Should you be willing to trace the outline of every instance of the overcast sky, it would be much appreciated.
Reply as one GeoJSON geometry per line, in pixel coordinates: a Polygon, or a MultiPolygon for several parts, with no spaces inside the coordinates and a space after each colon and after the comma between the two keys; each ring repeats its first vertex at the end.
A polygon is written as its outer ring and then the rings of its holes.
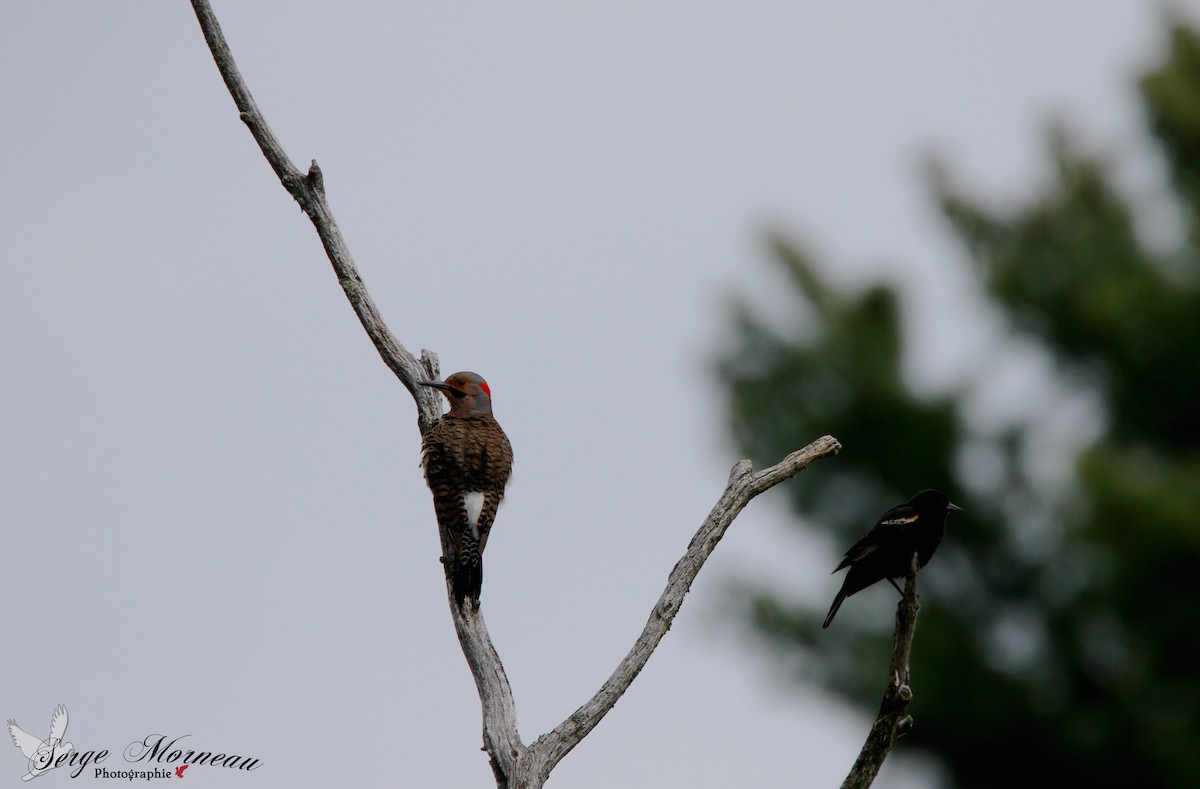
{"type": "MultiPolygon", "coordinates": [[[[1068,117],[1098,149],[1136,162],[1134,188],[1152,189],[1156,168],[1143,154],[1133,77],[1162,46],[1161,14],[1145,0],[1035,2],[447,3],[225,2],[214,4],[245,78],[295,162],[320,161],[332,206],[373,297],[402,343],[439,352],[443,371],[476,370],[491,382],[496,414],[514,444],[517,470],[488,547],[483,609],[512,683],[526,742],[554,726],[592,694],[624,655],[735,460],[709,361],[722,340],[730,292],[756,294],[777,310],[761,233],[775,227],[806,241],[844,282],[883,270],[962,318],[936,358],[913,360],[938,382],[983,346],[987,328],[970,323],[969,281],[946,274],[956,252],[937,225],[917,173],[921,153],[942,151],[965,182],[1004,196],[1018,195],[1045,166],[1040,134],[1051,116],[1068,117]]],[[[257,757],[263,766],[248,775],[197,766],[207,786],[481,787],[493,780],[480,746],[479,704],[447,614],[432,507],[420,474],[415,408],[356,323],[308,222],[280,186],[238,118],[186,2],[6,2],[0,40],[5,156],[0,221],[6,248],[0,302],[4,379],[0,426],[0,507],[3,514],[0,715],[44,738],[54,704],[68,705],[75,748],[114,751],[104,767],[127,769],[120,752],[149,734],[188,735],[191,746],[257,757]]],[[[551,776],[556,787],[836,786],[864,738],[869,719],[816,692],[787,684],[764,650],[721,615],[732,578],[763,574],[824,606],[841,581],[829,576],[837,548],[790,530],[779,490],[752,502],[701,574],[672,631],[617,708],[551,776]]],[[[879,787],[928,785],[920,767],[889,764],[879,787]]],[[[24,774],[20,753],[0,747],[0,786],[24,774]]],[[[39,787],[68,785],[63,770],[39,778],[39,787]]],[[[821,484],[817,467],[787,485],[821,484]]]]}

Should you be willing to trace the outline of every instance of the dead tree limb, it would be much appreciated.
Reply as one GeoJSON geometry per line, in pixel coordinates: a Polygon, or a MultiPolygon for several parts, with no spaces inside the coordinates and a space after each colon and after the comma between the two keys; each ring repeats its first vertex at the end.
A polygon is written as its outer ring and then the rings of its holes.
{"type": "Polygon", "coordinates": [[[878,714],[856,761],[842,785],[842,789],[868,789],[874,780],[897,739],[911,729],[914,720],[905,712],[913,696],[910,685],[909,662],[919,607],[916,590],[916,579],[919,568],[918,556],[914,553],[906,580],[904,593],[897,610],[893,649],[889,669],[888,680],[878,714]]]}
{"type": "MultiPolygon", "coordinates": [[[[633,647],[596,694],[557,727],[525,747],[517,730],[515,704],[509,682],[480,612],[471,606],[464,610],[455,605],[447,578],[447,593],[458,639],[476,684],[482,707],[484,750],[488,753],[498,786],[508,789],[538,789],[556,765],[604,718],[640,672],[671,625],[695,577],[736,516],[752,498],[799,473],[813,461],[836,454],[841,444],[827,435],[756,474],[748,460],[739,461],[733,468],[724,492],[669,575],[667,586],[633,647]]],[[[417,402],[419,430],[424,435],[440,417],[442,405],[435,392],[415,383],[419,380],[438,377],[436,356],[425,350],[418,361],[388,330],[361,278],[329,208],[323,188],[323,176],[314,159],[306,174],[295,168],[259,110],[240,73],[208,0],[191,0],[208,47],[243,120],[281,182],[311,220],[348,300],[385,364],[395,373],[417,402]]],[[[451,555],[447,535],[442,533],[443,555],[451,555]]]]}
{"type": "Polygon", "coordinates": [[[530,748],[545,761],[545,774],[589,733],[611,709],[641,670],[669,628],[696,576],[734,519],[752,498],[799,473],[815,460],[835,455],[842,447],[832,436],[825,436],[789,455],[776,465],[755,473],[749,460],[742,460],[733,466],[724,492],[692,539],[685,554],[671,571],[666,588],[652,610],[646,625],[633,647],[610,677],[593,697],[552,731],[539,738],[530,748]]]}
{"type": "Polygon", "coordinates": [[[261,113],[237,67],[217,19],[207,0],[193,0],[192,4],[205,39],[220,73],[244,122],[285,189],[289,192],[312,222],[340,284],[363,327],[386,365],[394,372],[416,401],[418,412],[418,427],[424,435],[441,414],[442,404],[436,391],[417,385],[416,381],[437,376],[436,358],[431,356],[418,361],[389,331],[362,280],[326,200],[322,173],[314,159],[305,174],[293,164],[261,113]]]}

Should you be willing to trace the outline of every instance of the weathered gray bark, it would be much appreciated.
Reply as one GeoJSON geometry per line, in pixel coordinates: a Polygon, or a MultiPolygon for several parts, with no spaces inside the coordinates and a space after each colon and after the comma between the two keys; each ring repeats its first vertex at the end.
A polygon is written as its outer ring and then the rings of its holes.
{"type": "Polygon", "coordinates": [[[856,761],[842,785],[842,789],[867,789],[874,780],[897,739],[911,729],[913,720],[905,711],[913,697],[910,685],[909,662],[919,606],[916,591],[916,580],[919,567],[918,556],[914,553],[906,580],[904,593],[897,610],[893,649],[889,669],[888,680],[878,714],[856,761]]]}
{"type": "MultiPolygon", "coordinates": [[[[469,605],[464,610],[455,606],[447,579],[447,597],[460,644],[477,686],[482,708],[484,750],[488,753],[498,786],[508,789],[536,789],[542,786],[554,767],[600,722],[635,679],[671,625],[694,579],[736,516],[752,498],[799,473],[814,461],[837,454],[841,444],[827,435],[763,471],[755,472],[747,459],[734,464],[726,488],[670,574],[666,588],[652,608],[648,621],[632,648],[595,695],[551,731],[525,746],[517,730],[515,703],[507,677],[480,612],[469,605]]],[[[425,350],[418,361],[388,330],[359,275],[325,198],[321,171],[314,160],[306,173],[299,171],[292,163],[258,109],[237,67],[208,0],[192,0],[193,8],[217,66],[246,125],[281,182],[312,221],[347,298],[380,355],[412,395],[418,408],[418,426],[423,435],[440,416],[442,405],[436,392],[416,384],[419,380],[439,377],[437,356],[425,350]]],[[[447,535],[442,534],[443,555],[451,555],[447,535]]]]}
{"type": "Polygon", "coordinates": [[[481,616],[473,609],[455,612],[456,627],[479,691],[484,713],[484,747],[491,758],[498,786],[510,789],[536,789],[542,786],[555,766],[596,727],[636,678],[669,628],[696,576],[734,519],[752,498],[799,473],[815,460],[837,454],[841,444],[827,435],[785,458],[778,464],[756,473],[747,459],[734,465],[725,489],[669,575],[667,587],[652,608],[648,621],[632,648],[595,695],[551,731],[538,737],[530,746],[524,746],[517,731],[514,702],[499,659],[489,639],[481,616]]]}
{"type": "Polygon", "coordinates": [[[388,329],[365,287],[326,200],[321,171],[314,159],[307,172],[301,172],[291,161],[259,110],[237,67],[214,13],[206,0],[200,0],[192,3],[204,36],[218,68],[244,122],[286,190],[290,193],[312,222],[348,300],[384,362],[398,377],[417,403],[419,431],[424,434],[440,416],[442,406],[439,394],[434,390],[417,385],[416,381],[437,376],[436,357],[424,354],[420,362],[398,342],[388,329]]]}

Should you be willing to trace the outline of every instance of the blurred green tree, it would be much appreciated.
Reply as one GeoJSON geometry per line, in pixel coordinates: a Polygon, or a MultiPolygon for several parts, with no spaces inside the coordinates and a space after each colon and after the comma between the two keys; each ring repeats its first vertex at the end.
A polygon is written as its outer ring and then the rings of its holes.
{"type": "MultiPolygon", "coordinates": [[[[963,373],[964,386],[938,399],[917,395],[903,373],[902,358],[926,353],[901,331],[901,309],[909,307],[902,290],[887,284],[852,293],[829,285],[795,244],[773,239],[773,257],[793,285],[804,329],[787,333],[762,320],[745,300],[734,306],[734,344],[716,363],[731,403],[731,432],[746,453],[759,462],[777,458],[827,432],[846,446],[841,456],[789,491],[807,527],[826,531],[840,551],[862,535],[882,510],[924,487],[940,487],[968,511],[953,515],[940,553],[922,579],[923,603],[913,658],[916,728],[899,746],[929,750],[943,762],[953,785],[986,788],[1030,785],[1176,787],[1200,785],[1200,240],[1200,35],[1175,23],[1168,53],[1139,83],[1153,141],[1164,153],[1186,232],[1168,249],[1146,243],[1135,227],[1136,212],[1115,187],[1111,164],[1086,152],[1062,129],[1051,132],[1048,148],[1056,171],[1035,197],[1015,210],[991,207],[953,187],[943,168],[930,168],[936,198],[977,279],[1015,337],[1045,353],[1059,394],[1028,403],[1023,416],[994,423],[969,415],[972,399],[993,388],[996,367],[987,360],[963,373]],[[1098,405],[1100,428],[1076,438],[1067,475],[1045,475],[1046,429],[1081,398],[1098,405]]],[[[852,598],[828,631],[819,630],[828,600],[811,607],[748,583],[745,600],[753,628],[795,663],[798,673],[874,713],[887,663],[895,592],[886,584],[852,598]]],[[[830,600],[841,580],[828,580],[830,600]]]]}

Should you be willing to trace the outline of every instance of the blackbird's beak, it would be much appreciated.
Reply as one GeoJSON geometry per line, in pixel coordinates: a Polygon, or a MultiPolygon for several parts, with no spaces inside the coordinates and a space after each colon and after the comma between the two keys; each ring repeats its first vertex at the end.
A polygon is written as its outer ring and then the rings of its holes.
{"type": "Polygon", "coordinates": [[[952,503],[947,503],[947,511],[957,511],[962,512],[963,510],[962,508],[952,503]]]}

